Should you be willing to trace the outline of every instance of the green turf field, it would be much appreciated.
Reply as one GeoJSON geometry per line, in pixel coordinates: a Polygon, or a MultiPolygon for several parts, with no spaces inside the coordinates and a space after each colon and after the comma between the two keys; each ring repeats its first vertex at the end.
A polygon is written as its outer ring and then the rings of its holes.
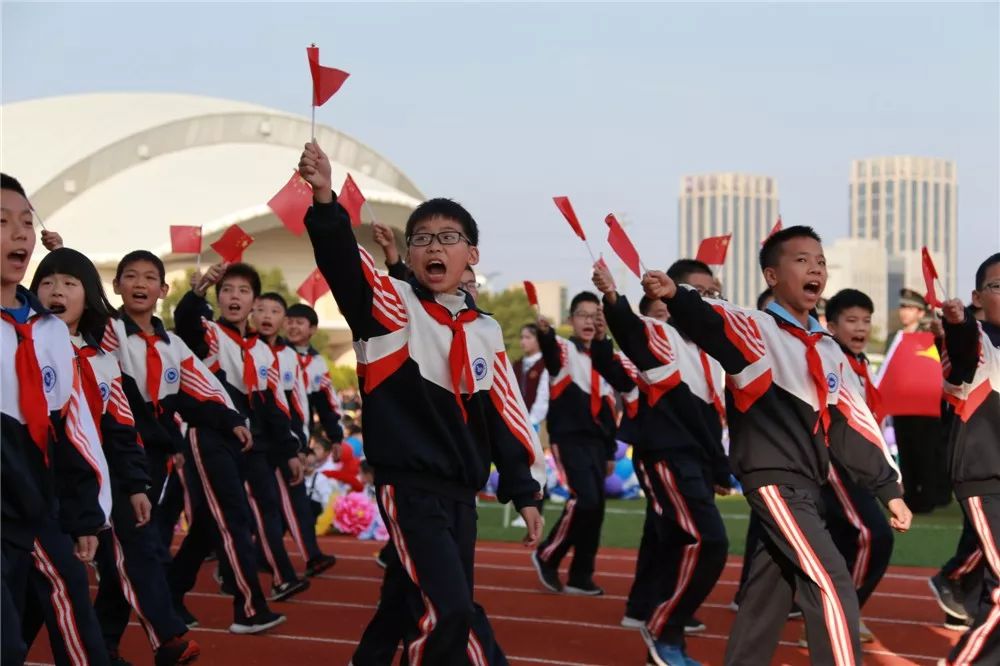
{"type": "MultiPolygon", "coordinates": [[[[932,514],[915,516],[911,530],[905,534],[897,534],[892,564],[899,565],[938,567],[953,555],[961,529],[961,508],[953,501],[949,506],[937,510],[932,514]]],[[[609,500],[602,533],[602,544],[608,546],[637,548],[640,539],[645,507],[645,500],[609,500]]],[[[731,553],[742,555],[749,511],[749,507],[741,496],[717,498],[727,528],[731,553]]],[[[495,503],[481,502],[479,506],[479,539],[484,540],[515,541],[522,539],[524,528],[502,528],[503,507],[495,503]]],[[[554,523],[562,509],[561,504],[545,503],[546,531],[554,523]]]]}

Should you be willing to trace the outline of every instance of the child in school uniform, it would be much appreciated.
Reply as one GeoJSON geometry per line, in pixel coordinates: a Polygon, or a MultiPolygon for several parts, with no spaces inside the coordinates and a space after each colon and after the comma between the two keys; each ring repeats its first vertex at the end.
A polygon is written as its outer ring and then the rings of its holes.
{"type": "Polygon", "coordinates": [[[109,320],[115,316],[103,290],[97,269],[87,257],[73,249],[61,248],[53,251],[41,261],[34,274],[31,289],[45,306],[67,324],[76,350],[82,389],[95,422],[100,426],[101,441],[109,466],[112,501],[111,528],[100,532],[97,558],[100,580],[94,605],[112,666],[125,662],[118,655],[123,625],[119,616],[123,614],[126,623],[133,608],[149,639],[157,666],[191,663],[200,655],[200,647],[192,640],[183,638],[187,628],[172,606],[155,529],[149,526],[152,508],[147,492],[150,485],[147,462],[122,385],[122,374],[116,358],[99,347],[109,320]]]}
{"type": "MultiPolygon", "coordinates": [[[[248,506],[239,467],[242,455],[254,442],[244,416],[238,412],[223,385],[178,335],[167,331],[155,313],[158,301],[168,293],[163,263],[155,254],[141,249],[126,254],[119,263],[112,286],[123,302],[118,319],[112,319],[102,341],[102,348],[115,354],[122,369],[125,392],[149,460],[152,483],[150,495],[158,498],[166,475],[168,458],[182,458],[195,515],[186,537],[172,561],[164,548],[161,560],[168,569],[168,579],[175,608],[190,629],[199,623],[183,605],[183,595],[193,587],[201,563],[213,547],[234,569],[234,621],[229,629],[235,633],[260,633],[283,622],[285,617],[271,612],[260,588],[248,506]],[[182,435],[181,422],[187,425],[187,433],[182,435]]],[[[154,521],[159,510],[154,506],[154,521]]]]}
{"type": "Polygon", "coordinates": [[[280,383],[279,364],[274,352],[248,324],[253,305],[261,292],[260,276],[253,267],[244,263],[220,263],[211,267],[191,291],[183,296],[175,311],[176,331],[206,363],[224,385],[237,410],[249,420],[254,445],[240,460],[243,478],[260,545],[272,575],[271,601],[283,601],[308,589],[309,581],[299,578],[288,555],[283,538],[284,531],[276,470],[286,477],[293,486],[302,483],[302,463],[297,454],[302,444],[296,435],[291,413],[280,383]],[[217,319],[212,319],[212,309],[205,297],[210,287],[215,288],[220,314],[217,319]]]}
{"type": "Polygon", "coordinates": [[[955,495],[978,536],[986,565],[979,605],[971,626],[947,656],[946,665],[991,664],[1000,661],[1000,594],[1000,482],[1000,392],[1000,252],[987,258],[976,271],[972,305],[982,308],[983,318],[981,322],[972,317],[958,298],[944,302],[943,312],[946,358],[941,359],[945,375],[945,398],[955,407],[955,420],[951,435],[949,464],[955,495]]]}
{"type": "MultiPolygon", "coordinates": [[[[311,361],[308,357],[304,364],[294,345],[279,334],[286,321],[287,305],[283,297],[273,291],[259,296],[254,307],[254,322],[260,336],[271,348],[277,358],[280,383],[290,408],[293,431],[300,440],[299,457],[303,457],[308,450],[312,425],[311,402],[315,400],[307,391],[311,361]]],[[[312,577],[332,567],[336,562],[336,557],[321,552],[315,533],[315,522],[305,483],[291,484],[291,480],[280,468],[275,471],[286,526],[306,563],[305,576],[312,577]]],[[[325,378],[317,377],[318,391],[322,391],[325,382],[331,398],[334,394],[327,373],[325,378]]],[[[330,401],[324,401],[324,406],[329,408],[335,419],[339,418],[330,401]]]]}
{"type": "MultiPolygon", "coordinates": [[[[692,666],[698,663],[686,654],[685,628],[718,580],[726,563],[728,545],[724,524],[713,498],[713,492],[728,493],[730,472],[722,446],[722,427],[725,413],[718,388],[722,375],[721,368],[668,322],[636,315],[625,297],[617,293],[610,272],[602,264],[594,264],[594,285],[602,292],[605,317],[622,350],[639,370],[648,408],[644,411],[633,461],[643,469],[647,497],[655,516],[651,525],[660,543],[656,549],[661,555],[659,576],[653,578],[655,603],[646,616],[636,618],[654,663],[685,663],[692,666]]],[[[666,273],[677,283],[692,285],[699,293],[711,294],[715,288],[711,270],[701,262],[684,259],[675,262],[666,273]]]]}
{"type": "MultiPolygon", "coordinates": [[[[500,471],[499,499],[513,502],[528,526],[527,547],[537,543],[542,525],[538,507],[544,475],[542,454],[516,386],[498,323],[478,310],[470,296],[458,289],[464,269],[478,261],[478,228],[472,216],[456,202],[435,198],[417,207],[406,224],[407,256],[412,275],[405,282],[377,273],[371,256],[356,244],[349,217],[331,191],[331,163],[316,143],[309,143],[302,154],[298,171],[313,187],[314,201],[305,221],[319,267],[351,329],[363,381],[365,453],[374,470],[378,504],[399,558],[386,568],[383,601],[388,590],[405,599],[408,618],[404,639],[409,664],[507,663],[483,611],[473,600],[473,573],[476,533],[475,495],[486,483],[492,460],[500,471]]],[[[396,627],[389,627],[388,640],[396,639],[396,627]]],[[[354,664],[368,663],[355,654],[354,664]]]]}
{"type": "Polygon", "coordinates": [[[574,335],[568,340],[558,338],[552,326],[543,318],[539,319],[539,344],[550,378],[550,397],[547,421],[552,453],[567,482],[570,495],[557,522],[532,556],[532,562],[543,586],[554,592],[594,596],[604,594],[593,578],[605,508],[604,481],[614,470],[616,446],[615,390],[627,393],[636,387],[621,365],[613,362],[613,345],[607,335],[599,298],[591,292],[581,292],[572,299],[569,312],[574,335]],[[559,576],[559,565],[571,548],[574,552],[565,587],[559,576]]]}
{"type": "Polygon", "coordinates": [[[828,476],[830,450],[854,479],[875,494],[891,511],[893,528],[906,530],[912,517],[901,497],[898,474],[890,462],[878,425],[865,405],[864,396],[839,346],[809,313],[816,306],[826,282],[826,265],[819,236],[809,227],[793,226],[770,235],[760,250],[760,266],[775,299],[764,313],[742,309],[720,300],[703,300],[695,290],[679,287],[663,272],[651,271],[642,278],[646,296],[665,299],[675,327],[722,364],[727,374],[727,412],[731,438],[730,463],[764,529],[764,540],[755,553],[746,588],[727,647],[726,664],[757,664],[770,662],[794,596],[804,615],[812,663],[845,666],[862,662],[858,631],[859,615],[857,595],[845,563],[823,521],[820,509],[820,488],[828,476]]]}
{"type": "Polygon", "coordinates": [[[83,563],[92,561],[98,545],[97,534],[105,527],[110,508],[110,491],[106,482],[107,470],[97,430],[82,391],[67,326],[44,307],[30,291],[20,286],[36,243],[34,212],[19,181],[9,175],[0,173],[0,343],[2,382],[2,432],[0,438],[3,518],[2,541],[2,626],[0,640],[3,663],[23,664],[30,643],[43,621],[50,627],[50,644],[58,664],[85,661],[95,664],[108,664],[100,629],[90,603],[87,575],[83,563]],[[60,604],[61,613],[54,612],[53,599],[60,604]],[[63,635],[72,635],[71,643],[64,642],[63,635]]]}

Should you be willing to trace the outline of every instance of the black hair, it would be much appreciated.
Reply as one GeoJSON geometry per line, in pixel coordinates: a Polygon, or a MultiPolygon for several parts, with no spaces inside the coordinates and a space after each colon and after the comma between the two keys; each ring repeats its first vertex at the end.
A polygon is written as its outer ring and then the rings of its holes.
{"type": "Polygon", "coordinates": [[[318,316],[315,310],[311,307],[305,304],[299,303],[290,305],[286,310],[286,318],[294,317],[306,319],[312,327],[318,327],[318,316]]]}
{"type": "Polygon", "coordinates": [[[529,330],[536,339],[539,339],[540,332],[537,324],[533,322],[529,322],[521,326],[520,331],[529,330]]]}
{"type": "Polygon", "coordinates": [[[769,286],[765,290],[760,293],[758,297],[756,302],[756,306],[758,310],[764,310],[768,301],[774,299],[773,291],[769,286]]]}
{"type": "Polygon", "coordinates": [[[125,269],[132,264],[142,261],[146,261],[152,263],[156,269],[160,277],[161,285],[165,283],[165,267],[161,259],[153,253],[147,250],[135,250],[128,253],[120,260],[116,269],[115,282],[120,280],[125,269]]]}
{"type": "Polygon", "coordinates": [[[332,449],[333,445],[331,441],[321,430],[321,428],[318,428],[311,433],[311,439],[317,443],[324,452],[329,453],[332,449]]]}
{"type": "Polygon", "coordinates": [[[570,304],[569,312],[572,314],[580,303],[592,302],[600,306],[601,302],[597,295],[589,291],[582,291],[574,296],[570,304]]]}
{"type": "Polygon", "coordinates": [[[874,304],[870,297],[863,292],[852,288],[848,288],[840,291],[835,294],[827,301],[825,313],[828,321],[835,322],[844,311],[853,307],[859,307],[871,313],[874,313],[874,304]]]}
{"type": "Polygon", "coordinates": [[[786,241],[796,238],[811,238],[821,243],[821,238],[812,227],[801,225],[794,225],[774,233],[765,240],[759,252],[759,261],[761,270],[771,267],[776,267],[780,259],[782,246],[786,241]]]}
{"type": "Polygon", "coordinates": [[[642,315],[647,315],[647,314],[653,305],[659,299],[653,299],[645,295],[641,297],[638,305],[639,313],[642,315]]]}
{"type": "Polygon", "coordinates": [[[456,221],[461,227],[471,246],[477,246],[479,238],[478,225],[470,213],[460,204],[448,198],[434,198],[421,203],[410,215],[405,226],[405,237],[408,243],[417,224],[436,217],[440,217],[456,221]]]}
{"type": "Polygon", "coordinates": [[[346,426],[345,433],[349,436],[353,436],[358,434],[362,434],[362,430],[361,426],[356,423],[353,423],[346,426]]]}
{"type": "Polygon", "coordinates": [[[988,257],[979,267],[976,272],[975,278],[976,290],[981,291],[985,285],[986,275],[989,268],[996,264],[1000,263],[1000,251],[988,257]]]}
{"type": "Polygon", "coordinates": [[[115,309],[110,303],[104,290],[98,270],[87,256],[76,250],[63,247],[48,253],[39,264],[31,281],[30,290],[37,294],[41,281],[55,273],[69,275],[79,280],[84,290],[84,309],[78,326],[78,330],[98,342],[102,339],[108,320],[115,317],[115,309]]]}
{"type": "Polygon", "coordinates": [[[250,284],[254,297],[260,296],[261,290],[261,282],[259,274],[255,268],[249,264],[242,262],[237,262],[228,266],[219,280],[215,285],[216,298],[218,296],[222,286],[228,279],[235,278],[242,278],[247,280],[250,284]]]}
{"type": "Polygon", "coordinates": [[[667,275],[676,283],[685,283],[690,275],[696,273],[702,273],[714,278],[714,276],[708,265],[701,261],[694,259],[679,259],[670,266],[667,271],[667,275]]]}
{"type": "Polygon", "coordinates": [[[286,301],[283,296],[276,292],[265,292],[258,296],[258,300],[269,300],[280,304],[283,310],[285,310],[287,315],[288,306],[286,301]]]}
{"type": "Polygon", "coordinates": [[[0,173],[0,189],[14,191],[27,199],[26,193],[20,182],[15,178],[4,173],[0,173]]]}

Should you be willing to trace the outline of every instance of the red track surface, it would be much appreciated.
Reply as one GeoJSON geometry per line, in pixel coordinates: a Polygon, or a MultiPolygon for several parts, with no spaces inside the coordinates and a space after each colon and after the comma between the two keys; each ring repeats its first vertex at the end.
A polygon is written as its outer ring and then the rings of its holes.
{"type": "MultiPolygon", "coordinates": [[[[512,664],[587,665],[643,665],[646,651],[637,630],[619,627],[634,565],[635,551],[626,549],[601,549],[595,579],[605,589],[605,596],[596,598],[569,597],[542,592],[526,551],[517,544],[481,543],[477,550],[476,597],[486,609],[499,640],[512,664]]],[[[202,646],[201,664],[217,666],[245,666],[311,663],[346,664],[375,607],[382,573],[372,558],[380,544],[336,537],[321,538],[325,549],[338,555],[339,564],[312,582],[312,588],[292,601],[272,605],[289,617],[287,622],[264,636],[234,636],[226,630],[232,619],[232,599],[218,594],[209,566],[203,567],[197,588],[188,598],[187,605],[202,624],[190,633],[202,646]]],[[[926,584],[931,570],[893,567],[863,611],[863,619],[879,640],[865,646],[865,664],[931,664],[944,655],[959,636],[940,627],[943,617],[926,584]]],[[[739,558],[733,558],[699,615],[708,627],[706,632],[688,639],[688,652],[707,665],[720,665],[734,613],[728,609],[739,573],[739,558]]],[[[774,664],[808,665],[806,651],[795,646],[804,624],[792,620],[786,627],[774,664]]],[[[134,623],[125,634],[121,652],[137,666],[153,664],[148,644],[142,630],[134,623]]],[[[28,662],[51,664],[47,638],[43,633],[35,643],[28,662]]],[[[269,586],[270,580],[262,576],[262,583],[269,586]]]]}

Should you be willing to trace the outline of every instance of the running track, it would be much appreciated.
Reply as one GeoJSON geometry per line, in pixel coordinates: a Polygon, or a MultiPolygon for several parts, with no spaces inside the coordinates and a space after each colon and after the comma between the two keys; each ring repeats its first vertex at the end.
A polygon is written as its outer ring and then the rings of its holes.
{"type": "MultiPolygon", "coordinates": [[[[558,666],[643,665],[645,648],[637,631],[618,626],[630,583],[635,554],[634,550],[601,548],[595,580],[607,591],[604,597],[582,598],[547,593],[541,590],[526,550],[517,543],[480,543],[477,549],[476,596],[487,611],[500,642],[512,664],[528,666],[535,664],[558,666]]],[[[338,564],[313,581],[311,589],[289,602],[273,604],[274,609],[286,614],[289,621],[264,636],[234,636],[225,631],[232,619],[232,599],[219,594],[208,566],[203,567],[195,592],[189,595],[187,605],[202,624],[190,633],[202,647],[201,665],[246,666],[307,663],[346,664],[375,606],[382,571],[372,559],[380,544],[339,537],[321,537],[324,549],[339,556],[338,564]]],[[[893,567],[863,611],[863,619],[879,640],[865,646],[865,664],[934,664],[959,637],[940,626],[943,617],[926,584],[931,570],[893,567]]],[[[739,558],[731,557],[723,577],[698,615],[708,626],[707,632],[688,639],[688,652],[707,665],[720,665],[734,613],[728,609],[739,573],[739,558]]],[[[806,651],[795,646],[804,625],[796,620],[787,624],[774,664],[808,665],[806,651]]],[[[137,666],[152,665],[149,646],[141,629],[133,623],[124,637],[122,654],[137,666]]],[[[29,664],[52,664],[44,631],[30,653],[29,664]]],[[[262,584],[270,586],[269,578],[262,575],[262,584]]]]}

